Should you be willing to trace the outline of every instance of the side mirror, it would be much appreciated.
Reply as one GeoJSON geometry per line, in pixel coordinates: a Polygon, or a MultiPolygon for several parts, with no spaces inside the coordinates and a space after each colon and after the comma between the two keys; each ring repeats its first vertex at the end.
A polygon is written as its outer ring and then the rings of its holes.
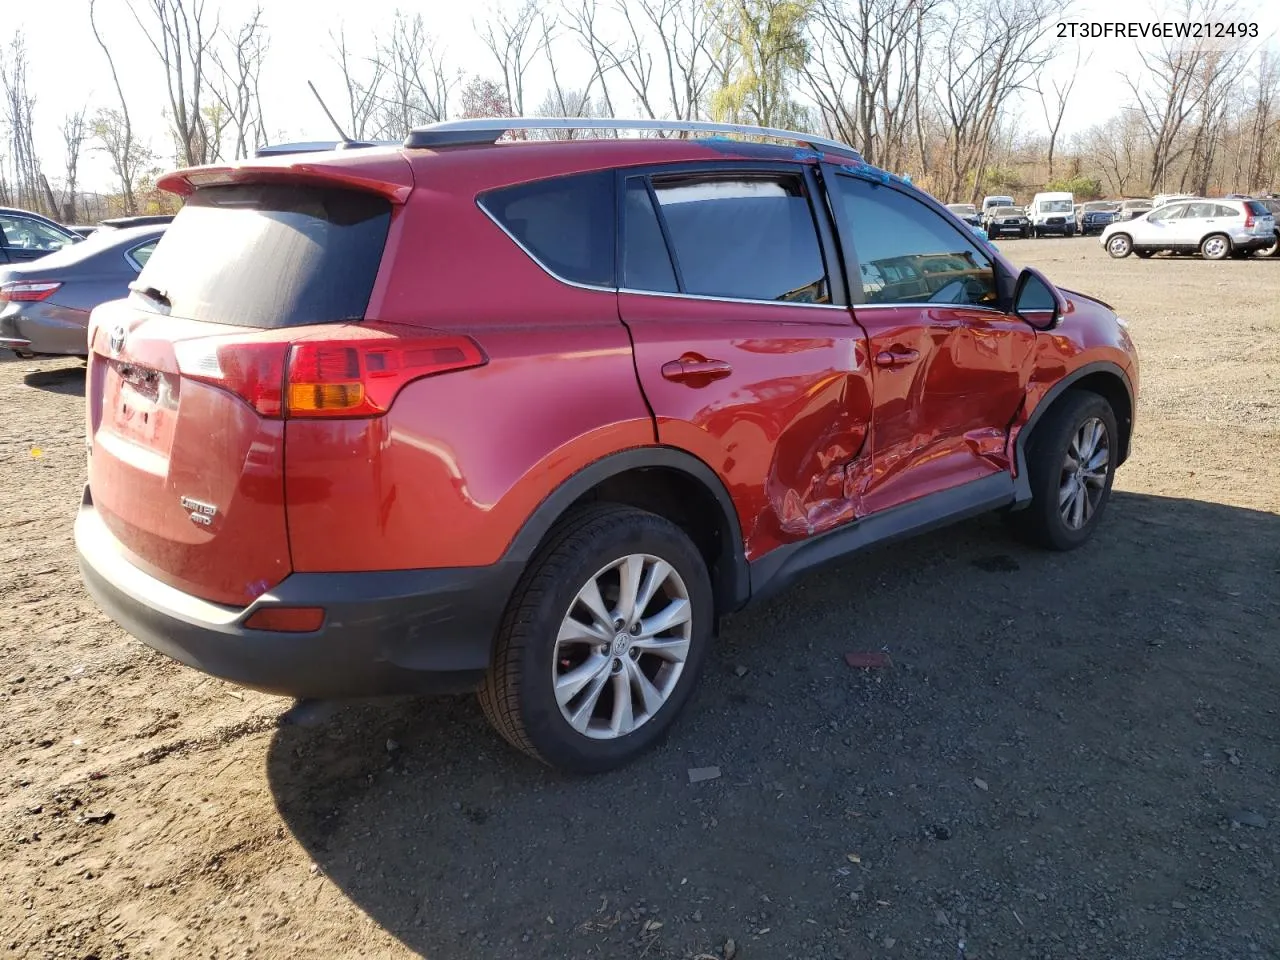
{"type": "Polygon", "coordinates": [[[1066,302],[1056,287],[1038,269],[1027,267],[1020,273],[1015,286],[1013,301],[1013,312],[1035,329],[1048,331],[1057,328],[1066,310],[1066,302]]]}

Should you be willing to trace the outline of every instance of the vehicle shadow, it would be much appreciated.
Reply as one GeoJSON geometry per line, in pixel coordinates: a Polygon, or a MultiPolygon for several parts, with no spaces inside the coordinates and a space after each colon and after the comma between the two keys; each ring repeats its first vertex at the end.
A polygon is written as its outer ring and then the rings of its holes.
{"type": "Polygon", "coordinates": [[[51,392],[72,396],[83,396],[86,388],[86,367],[78,362],[74,365],[62,366],[34,371],[24,375],[23,380],[27,386],[51,392]]]}
{"type": "Polygon", "coordinates": [[[1139,928],[1143,955],[1155,957],[1195,928],[1229,955],[1249,955],[1242,931],[1270,929],[1277,900],[1258,890],[1266,865],[1215,868],[1224,808],[1272,804],[1280,743],[1274,735],[1274,691],[1280,687],[1279,515],[1213,503],[1117,492],[1095,540],[1070,555],[1020,546],[994,517],[869,553],[809,577],[776,599],[727,621],[696,695],[666,744],[620,772],[584,779],[564,777],[515,752],[490,731],[472,697],[351,705],[317,726],[282,726],[271,741],[267,773],[279,813],[322,872],[375,921],[413,950],[433,957],[721,956],[728,937],[750,956],[856,956],[871,936],[952,944],[963,935],[982,956],[1026,956],[1026,921],[1042,942],[1075,937],[1085,901],[1102,937],[1139,928]],[[851,669],[841,658],[855,650],[887,650],[894,664],[887,670],[851,669]],[[1100,897],[1031,897],[1033,890],[1078,891],[1084,863],[1100,897]],[[691,785],[687,769],[717,764],[719,778],[691,785]],[[1205,870],[1216,885],[1212,898],[1187,895],[1205,870]],[[1248,767],[1222,766],[1226,742],[1249,759],[1248,767]],[[1177,897],[1183,912],[1155,909],[1177,897]],[[1235,904],[1224,921],[1213,904],[1235,904]]]}

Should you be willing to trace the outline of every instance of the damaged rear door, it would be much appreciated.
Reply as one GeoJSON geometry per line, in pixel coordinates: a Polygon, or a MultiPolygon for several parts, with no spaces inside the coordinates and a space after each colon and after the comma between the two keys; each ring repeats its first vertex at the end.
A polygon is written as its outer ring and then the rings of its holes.
{"type": "Polygon", "coordinates": [[[619,302],[620,315],[631,332],[640,382],[655,416],[659,441],[694,453],[719,473],[738,506],[748,559],[852,520],[860,514],[848,480],[852,466],[865,452],[871,405],[867,342],[849,312],[828,215],[812,171],[799,163],[717,163],[620,174],[623,213],[619,302]]]}

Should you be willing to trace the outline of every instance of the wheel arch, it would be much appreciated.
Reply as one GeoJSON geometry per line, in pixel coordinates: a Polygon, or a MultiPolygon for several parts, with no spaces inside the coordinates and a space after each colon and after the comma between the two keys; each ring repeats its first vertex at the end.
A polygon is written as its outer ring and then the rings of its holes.
{"type": "Polygon", "coordinates": [[[707,561],[719,616],[744,606],[750,595],[750,577],[744,553],[741,528],[732,498],[716,473],[703,460],[675,447],[653,446],[623,450],[592,462],[568,478],[535,509],[512,542],[503,559],[524,566],[533,557],[557,523],[573,509],[585,503],[606,501],[628,504],[663,516],[686,531],[707,561]]]}
{"type": "Polygon", "coordinates": [[[1134,400],[1132,387],[1128,377],[1120,366],[1109,361],[1095,361],[1084,365],[1066,376],[1050,389],[1035,408],[1018,434],[1015,444],[1015,455],[1018,474],[1016,480],[1016,499],[1018,503],[1027,503],[1031,497],[1027,458],[1027,447],[1036,427],[1051,410],[1071,391],[1088,391],[1099,395],[1108,401],[1115,413],[1120,436],[1118,440],[1119,450],[1117,466],[1122,465],[1129,455],[1134,422],[1134,400]]]}

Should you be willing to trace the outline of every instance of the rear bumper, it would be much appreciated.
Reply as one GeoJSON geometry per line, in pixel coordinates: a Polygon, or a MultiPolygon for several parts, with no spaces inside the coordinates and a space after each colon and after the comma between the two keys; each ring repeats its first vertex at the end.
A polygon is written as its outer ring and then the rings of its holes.
{"type": "Polygon", "coordinates": [[[493,639],[519,569],[505,562],[489,567],[346,573],[293,573],[245,609],[211,603],[171,587],[134,566],[97,513],[87,488],[75,523],[75,538],[83,581],[100,608],[138,640],[190,667],[250,688],[295,697],[332,698],[474,690],[488,665],[493,639]],[[327,611],[323,627],[311,633],[275,632],[244,628],[245,619],[267,606],[315,606],[327,611]]]}
{"type": "Polygon", "coordinates": [[[34,303],[8,303],[0,312],[0,348],[10,349],[21,354],[59,356],[87,356],[87,314],[44,302],[34,303]]]}

